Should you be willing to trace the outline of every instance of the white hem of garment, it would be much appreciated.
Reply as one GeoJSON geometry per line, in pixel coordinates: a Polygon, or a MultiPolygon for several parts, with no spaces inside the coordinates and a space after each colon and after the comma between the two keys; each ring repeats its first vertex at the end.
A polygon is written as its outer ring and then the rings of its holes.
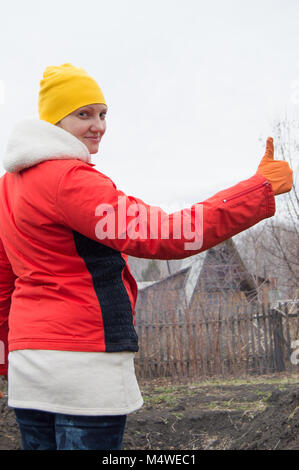
{"type": "Polygon", "coordinates": [[[8,407],[16,408],[36,409],[44,411],[67,414],[88,415],[117,415],[133,413],[143,405],[143,399],[136,378],[134,364],[134,352],[118,352],[114,353],[98,352],[85,352],[53,350],[30,350],[26,349],[9,352],[8,385],[8,407]]]}
{"type": "Polygon", "coordinates": [[[26,402],[11,400],[8,401],[8,406],[12,408],[34,409],[35,410],[66,414],[75,415],[95,416],[97,415],[101,416],[106,415],[126,415],[134,412],[141,408],[144,403],[142,399],[141,399],[129,408],[117,408],[109,409],[105,408],[101,409],[97,408],[75,408],[73,407],[69,409],[67,407],[57,406],[53,406],[52,404],[26,401],[26,402]]]}

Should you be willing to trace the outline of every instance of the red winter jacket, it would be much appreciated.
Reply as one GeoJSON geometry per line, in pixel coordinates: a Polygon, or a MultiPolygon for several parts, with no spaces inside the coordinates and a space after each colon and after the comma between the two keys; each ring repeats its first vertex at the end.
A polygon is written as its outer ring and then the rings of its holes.
{"type": "Polygon", "coordinates": [[[63,129],[38,119],[19,122],[11,136],[4,161],[6,172],[0,179],[0,365],[0,373],[7,373],[7,352],[19,349],[48,349],[82,351],[138,351],[138,344],[134,323],[137,287],[127,263],[127,255],[144,258],[173,259],[185,258],[214,246],[266,218],[275,215],[275,201],[271,186],[263,176],[256,175],[184,211],[169,215],[119,191],[110,179],[93,168],[88,151],[84,144],[63,129]],[[190,233],[195,238],[195,229],[202,232],[202,239],[192,247],[190,233]],[[189,231],[179,230],[188,216],[192,223],[189,231]],[[202,209],[202,226],[197,222],[202,209]]]}

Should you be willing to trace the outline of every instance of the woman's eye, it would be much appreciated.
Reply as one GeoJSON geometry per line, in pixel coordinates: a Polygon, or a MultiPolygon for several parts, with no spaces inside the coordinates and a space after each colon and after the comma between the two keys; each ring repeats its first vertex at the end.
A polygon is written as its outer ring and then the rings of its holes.
{"type": "MultiPolygon", "coordinates": [[[[78,113],[78,116],[81,117],[85,118],[89,116],[89,113],[86,111],[82,111],[78,113]]],[[[108,113],[104,112],[102,113],[99,114],[99,115],[101,119],[105,119],[106,118],[106,114],[108,113]]]]}

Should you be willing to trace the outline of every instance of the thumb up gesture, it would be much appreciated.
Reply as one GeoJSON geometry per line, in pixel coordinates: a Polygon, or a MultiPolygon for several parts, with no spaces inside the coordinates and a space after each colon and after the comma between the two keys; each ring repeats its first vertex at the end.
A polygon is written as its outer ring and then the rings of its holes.
{"type": "Polygon", "coordinates": [[[263,175],[271,184],[275,195],[282,194],[290,191],[292,187],[293,179],[293,172],[287,162],[282,160],[274,160],[274,153],[273,138],[269,136],[266,143],[266,151],[258,167],[257,173],[263,175]]]}

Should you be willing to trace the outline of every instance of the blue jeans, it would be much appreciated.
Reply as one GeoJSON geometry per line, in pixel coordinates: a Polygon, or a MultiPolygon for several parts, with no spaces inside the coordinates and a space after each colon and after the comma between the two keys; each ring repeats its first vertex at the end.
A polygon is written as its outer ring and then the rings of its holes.
{"type": "Polygon", "coordinates": [[[22,440],[22,446],[24,450],[121,450],[123,437],[126,421],[126,415],[112,416],[85,416],[71,415],[27,409],[14,408],[16,419],[20,429],[22,440]]]}

